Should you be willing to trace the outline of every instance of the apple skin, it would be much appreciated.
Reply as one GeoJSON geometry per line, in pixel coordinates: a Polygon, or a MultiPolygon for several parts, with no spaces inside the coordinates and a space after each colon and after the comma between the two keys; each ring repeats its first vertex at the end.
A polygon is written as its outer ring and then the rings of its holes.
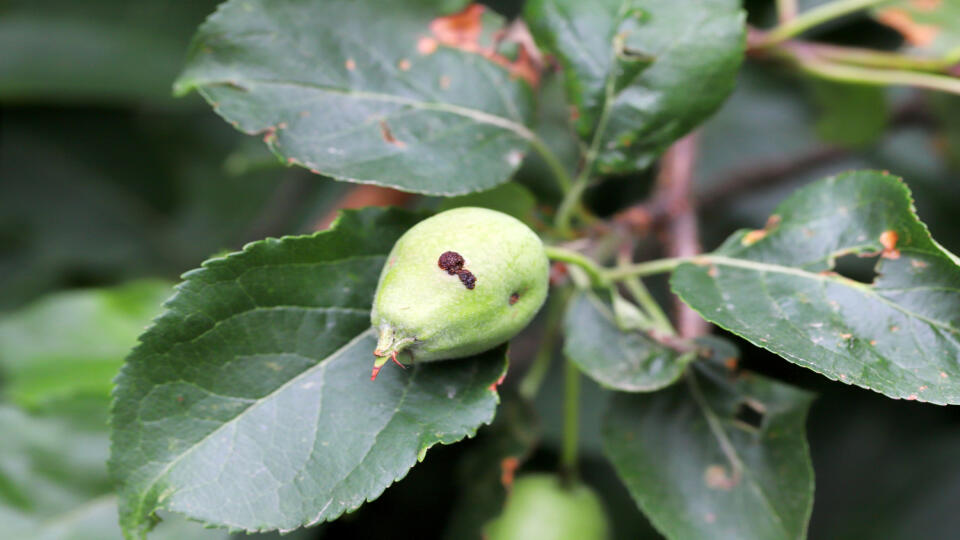
{"type": "Polygon", "coordinates": [[[439,213],[415,225],[396,242],[381,273],[371,313],[371,322],[379,333],[376,355],[379,363],[389,356],[398,356],[404,364],[462,358],[488,350],[508,340],[526,327],[544,303],[548,288],[549,264],[541,239],[526,225],[509,215],[483,208],[463,207],[439,213]]]}
{"type": "Polygon", "coordinates": [[[599,497],[593,490],[583,484],[575,483],[564,485],[559,476],[551,474],[529,474],[517,478],[507,499],[503,513],[484,527],[485,540],[607,540],[610,536],[609,522],[599,497]]]}

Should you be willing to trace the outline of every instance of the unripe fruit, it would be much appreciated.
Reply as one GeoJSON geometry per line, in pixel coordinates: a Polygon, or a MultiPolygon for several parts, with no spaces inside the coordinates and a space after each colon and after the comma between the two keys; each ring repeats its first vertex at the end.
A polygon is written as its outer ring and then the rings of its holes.
{"type": "Polygon", "coordinates": [[[547,295],[549,264],[540,238],[524,224],[511,216],[489,209],[465,207],[442,212],[415,225],[396,242],[381,273],[371,315],[372,324],[379,332],[373,378],[388,359],[403,363],[426,362],[465,357],[485,351],[510,339],[526,326],[541,307],[547,295]]]}
{"type": "Polygon", "coordinates": [[[606,540],[609,536],[609,523],[599,497],[586,485],[575,483],[565,487],[559,477],[551,474],[532,474],[520,477],[514,483],[501,515],[486,525],[484,530],[487,540],[606,540]]]}

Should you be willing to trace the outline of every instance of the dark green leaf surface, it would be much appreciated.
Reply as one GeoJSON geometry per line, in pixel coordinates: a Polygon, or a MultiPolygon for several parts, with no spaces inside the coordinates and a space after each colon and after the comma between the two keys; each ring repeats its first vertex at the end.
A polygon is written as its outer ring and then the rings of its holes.
{"type": "Polygon", "coordinates": [[[615,394],[603,426],[605,452],[638,504],[660,532],[670,539],[804,539],[813,500],[813,473],[804,432],[805,418],[812,398],[810,394],[752,373],[734,377],[722,368],[698,365],[684,383],[653,394],[615,394]],[[763,414],[759,426],[737,419],[744,406],[763,414]]]}
{"type": "Polygon", "coordinates": [[[27,307],[0,319],[0,376],[4,381],[2,391],[6,398],[24,407],[38,407],[50,402],[78,397],[101,398],[105,407],[112,387],[111,380],[136,342],[138,336],[160,310],[161,303],[170,293],[172,286],[166,282],[143,281],[130,283],[116,288],[63,292],[49,296],[27,307]]]}
{"type": "Polygon", "coordinates": [[[811,88],[813,99],[819,109],[816,127],[818,134],[822,140],[847,147],[861,147],[872,143],[882,137],[888,120],[888,112],[885,89],[881,87],[842,83],[812,78],[806,82],[811,88]]]}
{"type": "Polygon", "coordinates": [[[685,134],[715,111],[732,90],[744,49],[744,16],[737,0],[699,0],[695,2],[677,2],[670,0],[605,0],[598,2],[584,2],[580,0],[531,0],[527,4],[525,17],[539,44],[556,55],[565,69],[567,92],[579,134],[586,142],[598,137],[598,169],[601,173],[628,172],[644,168],[674,141],[685,134]]]}
{"type": "Polygon", "coordinates": [[[270,239],[248,245],[243,252],[208,261],[201,269],[189,272],[157,322],[144,336],[117,379],[113,417],[112,471],[121,483],[121,522],[127,534],[137,538],[149,527],[152,513],[161,507],[204,522],[244,530],[290,529],[335,518],[379,494],[408,471],[432,444],[458,441],[492,419],[498,399],[490,387],[505,370],[504,347],[469,359],[415,366],[407,370],[385,369],[374,383],[369,377],[376,337],[369,327],[369,310],[380,270],[394,241],[418,220],[416,216],[396,210],[369,209],[344,213],[332,230],[310,236],[270,239]]]}
{"type": "Polygon", "coordinates": [[[0,3],[0,60],[0,102],[96,102],[112,106],[145,100],[165,105],[176,104],[170,97],[170,85],[180,68],[192,31],[217,4],[217,0],[195,0],[184,2],[171,2],[163,0],[98,0],[94,2],[77,2],[73,0],[6,0],[0,3]]]}
{"type": "MultiPolygon", "coordinates": [[[[488,189],[507,180],[523,159],[532,133],[526,128],[531,112],[531,89],[505,68],[479,54],[440,44],[431,34],[431,21],[440,14],[437,4],[424,0],[381,2],[375,0],[307,2],[300,1],[230,0],[202,25],[191,49],[187,67],[175,86],[180,94],[197,88],[224,118],[249,134],[262,133],[275,152],[289,161],[341,180],[383,185],[426,194],[453,195],[488,189]]],[[[490,13],[482,19],[485,31],[502,21],[490,13]]]]}
{"type": "Polygon", "coordinates": [[[527,188],[517,182],[509,182],[487,191],[454,197],[442,199],[437,209],[438,212],[461,207],[479,207],[488,208],[505,213],[523,221],[529,221],[533,214],[537,201],[527,188]]]}
{"type": "Polygon", "coordinates": [[[701,260],[679,266],[670,280],[675,292],[706,319],[796,363],[834,379],[871,389],[896,398],[916,399],[941,404],[960,402],[960,262],[933,240],[913,210],[909,191],[901,179],[878,172],[860,171],[829,178],[802,189],[778,207],[766,230],[736,232],[723,246],[701,260]],[[877,278],[871,283],[861,283],[831,272],[836,258],[846,254],[880,255],[876,264],[877,278]]]}
{"type": "Polygon", "coordinates": [[[686,355],[659,343],[641,330],[625,330],[618,327],[611,309],[592,293],[580,293],[570,302],[565,320],[565,336],[564,353],[586,374],[605,387],[631,392],[647,392],[662,388],[676,381],[682,374],[686,366],[693,357],[692,353],[686,355]]]}

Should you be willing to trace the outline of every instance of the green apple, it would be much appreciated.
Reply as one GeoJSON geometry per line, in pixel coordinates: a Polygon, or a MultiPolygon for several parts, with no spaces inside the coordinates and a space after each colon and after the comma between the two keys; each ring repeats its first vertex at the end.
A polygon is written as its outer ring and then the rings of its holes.
{"type": "Polygon", "coordinates": [[[484,532],[487,540],[606,540],[609,536],[609,523],[601,502],[595,492],[585,485],[576,482],[566,486],[556,474],[529,474],[516,479],[507,499],[503,513],[485,526],[484,532]]]}
{"type": "Polygon", "coordinates": [[[415,225],[396,242],[381,273],[371,313],[371,322],[379,333],[373,377],[388,359],[404,364],[461,358],[482,352],[509,340],[527,325],[541,307],[547,295],[549,264],[541,239],[522,222],[506,214],[484,208],[462,207],[440,213],[415,225]]]}

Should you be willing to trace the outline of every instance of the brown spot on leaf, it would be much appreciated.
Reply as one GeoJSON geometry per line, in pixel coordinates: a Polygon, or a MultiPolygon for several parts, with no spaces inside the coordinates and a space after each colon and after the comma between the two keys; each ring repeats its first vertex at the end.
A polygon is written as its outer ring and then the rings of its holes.
{"type": "Polygon", "coordinates": [[[276,140],[276,127],[270,125],[264,132],[263,138],[263,142],[269,145],[273,144],[276,140]]]}
{"type": "Polygon", "coordinates": [[[943,378],[948,378],[948,374],[945,372],[941,371],[940,373],[940,377],[943,378]]]}
{"type": "Polygon", "coordinates": [[[881,256],[888,259],[898,259],[900,256],[900,252],[896,248],[898,240],[898,234],[892,230],[887,230],[880,235],[879,240],[883,248],[881,256]]]}
{"type": "Polygon", "coordinates": [[[580,118],[580,113],[579,108],[572,104],[569,108],[569,116],[570,120],[575,122],[576,121],[580,118]]]}
{"type": "Polygon", "coordinates": [[[430,38],[421,38],[418,44],[418,50],[423,54],[428,54],[436,49],[438,43],[445,46],[480,55],[489,60],[508,69],[512,76],[522,78],[533,86],[537,86],[539,79],[539,67],[528,47],[522,42],[518,42],[516,60],[511,60],[496,52],[496,45],[486,47],[479,42],[483,31],[482,17],[487,7],[473,2],[460,12],[451,15],[435,18],[429,25],[430,31],[435,40],[430,47],[423,41],[430,38]]]}
{"type": "Polygon", "coordinates": [[[940,31],[939,27],[931,25],[927,25],[918,23],[913,20],[909,12],[900,8],[889,8],[877,12],[876,18],[882,23],[893,28],[901,34],[911,44],[915,46],[922,47],[928,46],[933,43],[940,31]]]}
{"type": "Polygon", "coordinates": [[[482,16],[486,9],[482,4],[470,4],[463,11],[451,15],[437,18],[431,22],[429,27],[432,34],[441,44],[471,52],[480,52],[479,39],[482,33],[482,16]]]}
{"type": "Polygon", "coordinates": [[[417,45],[417,49],[420,54],[425,55],[429,55],[435,52],[438,46],[438,42],[434,38],[424,36],[419,38],[417,45]]]}
{"type": "Polygon", "coordinates": [[[928,266],[926,262],[915,259],[911,259],[911,265],[912,267],[920,269],[925,268],[928,266]]]}
{"type": "Polygon", "coordinates": [[[356,69],[356,65],[355,61],[351,58],[348,58],[345,62],[345,68],[349,71],[353,71],[356,69]]]}
{"type": "Polygon", "coordinates": [[[438,266],[449,274],[454,275],[461,270],[465,262],[464,258],[459,253],[451,251],[446,251],[440,255],[438,262],[438,266]]]}
{"type": "Polygon", "coordinates": [[[402,71],[408,71],[411,67],[411,62],[407,59],[401,59],[398,64],[398,68],[402,71]]]}
{"type": "Polygon", "coordinates": [[[396,146],[400,148],[407,146],[405,143],[395,138],[386,122],[381,120],[379,124],[383,140],[388,143],[396,146]]]}
{"type": "Polygon", "coordinates": [[[848,333],[844,333],[839,336],[844,340],[848,340],[852,338],[852,334],[848,333]]]}
{"type": "Polygon", "coordinates": [[[917,394],[911,394],[905,398],[908,400],[915,400],[918,398],[917,394]]]}
{"type": "Polygon", "coordinates": [[[714,464],[707,467],[704,472],[704,482],[709,488],[717,490],[729,491],[739,483],[739,475],[735,473],[732,475],[728,474],[726,467],[718,464],[714,464]]]}
{"type": "Polygon", "coordinates": [[[899,327],[895,325],[893,325],[889,327],[890,332],[895,332],[899,331],[899,327]]]}
{"type": "Polygon", "coordinates": [[[758,229],[747,232],[741,240],[741,244],[745,246],[750,246],[763,239],[767,235],[767,231],[762,229],[758,229]]]}
{"type": "Polygon", "coordinates": [[[870,340],[869,343],[871,346],[875,346],[877,344],[877,340],[870,340]]]}
{"type": "Polygon", "coordinates": [[[924,11],[928,12],[937,10],[941,6],[942,0],[910,0],[911,6],[918,11],[924,11]]]}
{"type": "Polygon", "coordinates": [[[445,90],[449,88],[452,82],[450,77],[446,75],[444,75],[439,78],[439,86],[443,89],[445,90]]]}
{"type": "Polygon", "coordinates": [[[738,358],[734,357],[729,357],[724,360],[724,365],[728,370],[733,371],[737,370],[738,364],[738,358]]]}
{"type": "Polygon", "coordinates": [[[741,240],[741,244],[745,246],[750,246],[763,239],[768,234],[778,226],[781,220],[780,216],[776,214],[772,214],[768,219],[763,229],[759,229],[747,232],[741,240]]]}
{"type": "Polygon", "coordinates": [[[710,266],[707,272],[707,275],[712,278],[716,278],[718,275],[718,270],[716,266],[717,265],[710,265],[710,266]]]}
{"type": "Polygon", "coordinates": [[[516,304],[520,297],[519,293],[513,292],[515,293],[512,293],[509,299],[509,304],[512,305],[516,304]]]}
{"type": "Polygon", "coordinates": [[[921,392],[928,389],[928,387],[927,385],[923,385],[918,388],[918,391],[922,391],[921,392]]]}

